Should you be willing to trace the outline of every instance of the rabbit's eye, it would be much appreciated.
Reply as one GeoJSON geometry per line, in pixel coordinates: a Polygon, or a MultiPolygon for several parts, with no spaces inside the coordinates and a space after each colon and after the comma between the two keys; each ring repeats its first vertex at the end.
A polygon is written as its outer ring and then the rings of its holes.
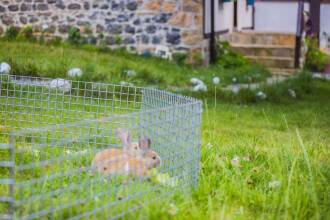
{"type": "Polygon", "coordinates": [[[104,168],[103,168],[105,172],[107,169],[105,166],[104,168]]]}
{"type": "Polygon", "coordinates": [[[156,156],[155,156],[151,158],[154,160],[156,160],[156,156]]]}
{"type": "Polygon", "coordinates": [[[139,147],[135,147],[135,150],[139,149],[137,148],[139,147]]]}

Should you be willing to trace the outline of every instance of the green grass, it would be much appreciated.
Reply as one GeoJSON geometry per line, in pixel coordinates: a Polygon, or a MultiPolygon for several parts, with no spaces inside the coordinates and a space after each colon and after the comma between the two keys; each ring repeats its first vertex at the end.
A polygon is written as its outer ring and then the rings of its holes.
{"type": "MultiPolygon", "coordinates": [[[[303,75],[295,79],[272,87],[262,88],[269,97],[264,101],[256,100],[254,92],[244,91],[237,95],[217,93],[217,106],[215,106],[213,91],[198,96],[204,101],[203,123],[202,127],[201,168],[198,187],[190,194],[178,192],[166,198],[158,188],[155,193],[147,192],[146,200],[132,201],[138,210],[124,218],[144,219],[145,217],[152,219],[330,219],[330,104],[330,82],[314,81],[303,75]],[[297,98],[291,98],[286,91],[290,88],[297,92],[297,98]]],[[[91,49],[59,48],[42,46],[26,43],[8,43],[0,42],[0,46],[7,49],[0,51],[0,60],[10,59],[21,65],[29,61],[38,67],[38,74],[45,76],[54,76],[54,69],[50,66],[54,62],[64,60],[69,63],[58,76],[63,76],[67,68],[78,65],[83,68],[92,62],[96,73],[104,73],[109,81],[117,81],[122,80],[119,73],[123,66],[137,70],[147,69],[158,77],[164,75],[164,81],[159,83],[160,87],[167,85],[188,86],[190,77],[196,75],[209,79],[213,74],[213,68],[193,70],[188,67],[180,67],[155,58],[147,59],[120,52],[103,53],[91,49]]],[[[74,213],[80,213],[91,208],[83,205],[67,213],[59,213],[55,218],[62,218],[74,213]]],[[[94,191],[92,186],[77,191],[73,196],[88,196],[88,190],[94,191]]],[[[152,182],[138,183],[137,187],[147,188],[154,186],[152,182]]],[[[106,208],[97,218],[102,219],[111,209],[106,208]]],[[[118,193],[124,197],[131,193],[125,190],[118,193]]],[[[232,76],[230,70],[226,70],[229,83],[232,76]]],[[[61,202],[69,198],[63,198],[52,202],[61,202]]],[[[119,209],[127,208],[125,201],[119,209]]],[[[174,190],[164,188],[165,192],[174,190]]],[[[93,79],[99,74],[93,74],[93,79]]],[[[149,84],[147,81],[140,84],[149,84]]],[[[56,68],[62,68],[60,64],[56,68]]],[[[98,203],[97,207],[103,206],[98,203]]]]}
{"type": "Polygon", "coordinates": [[[198,77],[211,86],[213,76],[220,76],[222,81],[223,85],[230,83],[234,76],[241,82],[246,82],[247,80],[262,81],[269,75],[269,72],[260,66],[252,65],[247,65],[229,70],[216,66],[208,68],[202,67],[195,69],[189,66],[176,64],[162,59],[151,57],[146,58],[141,56],[137,56],[123,51],[117,50],[112,51],[87,45],[76,48],[63,43],[61,46],[42,45],[24,42],[13,42],[0,40],[0,61],[10,62],[13,70],[12,73],[18,75],[26,75],[50,77],[66,77],[67,71],[71,68],[78,67],[82,69],[85,74],[82,80],[93,81],[113,82],[118,83],[123,80],[131,82],[137,85],[156,85],[162,88],[167,88],[178,87],[182,89],[186,89],[190,87],[190,77],[198,77]],[[138,76],[129,78],[122,73],[126,70],[135,70],[138,76]]]}

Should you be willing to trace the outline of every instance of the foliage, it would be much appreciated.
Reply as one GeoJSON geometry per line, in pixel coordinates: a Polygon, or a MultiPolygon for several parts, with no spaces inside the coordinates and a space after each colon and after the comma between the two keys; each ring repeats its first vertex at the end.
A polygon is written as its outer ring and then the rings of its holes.
{"type": "Polygon", "coordinates": [[[241,55],[233,51],[228,42],[224,41],[218,43],[217,48],[218,61],[217,63],[221,66],[225,68],[234,68],[243,66],[248,64],[248,61],[241,55]]]}
{"type": "Polygon", "coordinates": [[[77,45],[81,44],[83,39],[80,33],[80,29],[76,27],[70,27],[69,31],[68,32],[68,41],[70,44],[77,45]]]}
{"type": "Polygon", "coordinates": [[[19,33],[19,28],[17,27],[12,26],[10,27],[6,30],[6,31],[4,36],[6,40],[15,40],[17,37],[19,33]]]}
{"type": "Polygon", "coordinates": [[[123,40],[122,41],[122,37],[120,35],[116,35],[115,38],[115,42],[117,45],[121,45],[123,40]]]}
{"type": "Polygon", "coordinates": [[[308,49],[306,55],[306,59],[304,68],[311,71],[318,72],[323,72],[326,65],[330,63],[330,57],[319,49],[318,42],[318,40],[314,38],[307,38],[306,41],[307,47],[308,49]]]}
{"type": "Polygon", "coordinates": [[[176,52],[178,53],[173,53],[172,58],[175,63],[179,65],[184,65],[186,62],[187,58],[187,54],[182,52],[176,52]]]}
{"type": "Polygon", "coordinates": [[[17,37],[18,41],[19,40],[31,41],[32,42],[36,40],[34,36],[33,35],[33,30],[32,26],[29,25],[25,27],[20,29],[20,31],[17,37]]]}

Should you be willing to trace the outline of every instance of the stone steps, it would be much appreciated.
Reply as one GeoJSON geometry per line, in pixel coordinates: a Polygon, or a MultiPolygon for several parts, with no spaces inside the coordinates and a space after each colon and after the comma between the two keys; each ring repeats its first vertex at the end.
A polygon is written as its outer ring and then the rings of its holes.
{"type": "Polygon", "coordinates": [[[289,57],[294,57],[295,53],[295,48],[291,46],[273,45],[265,45],[251,44],[253,45],[247,44],[249,45],[243,44],[231,44],[231,46],[235,52],[248,56],[268,56],[289,57]]]}
{"type": "Polygon", "coordinates": [[[257,45],[275,45],[286,46],[290,46],[294,47],[295,45],[295,35],[292,34],[272,33],[248,32],[238,32],[231,34],[229,37],[229,41],[233,44],[257,45]]]}
{"type": "Polygon", "coordinates": [[[243,55],[251,61],[255,63],[261,64],[270,69],[271,72],[280,75],[287,75],[295,73],[296,71],[294,63],[295,53],[295,35],[291,34],[281,33],[263,33],[250,31],[248,32],[236,32],[231,34],[228,38],[231,46],[234,51],[243,55]]]}
{"type": "Polygon", "coordinates": [[[263,65],[268,68],[293,69],[294,67],[294,58],[286,57],[267,56],[244,56],[248,59],[253,62],[263,65]]]}

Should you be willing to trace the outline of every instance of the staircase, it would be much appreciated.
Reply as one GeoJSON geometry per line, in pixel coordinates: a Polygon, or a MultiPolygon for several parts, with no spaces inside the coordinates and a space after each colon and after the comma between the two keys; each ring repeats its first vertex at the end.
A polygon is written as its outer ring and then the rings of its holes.
{"type": "Polygon", "coordinates": [[[243,55],[247,58],[253,62],[263,65],[269,69],[273,74],[284,75],[290,75],[296,72],[295,65],[295,34],[269,33],[247,32],[235,32],[230,35],[228,39],[233,50],[243,55]]]}

